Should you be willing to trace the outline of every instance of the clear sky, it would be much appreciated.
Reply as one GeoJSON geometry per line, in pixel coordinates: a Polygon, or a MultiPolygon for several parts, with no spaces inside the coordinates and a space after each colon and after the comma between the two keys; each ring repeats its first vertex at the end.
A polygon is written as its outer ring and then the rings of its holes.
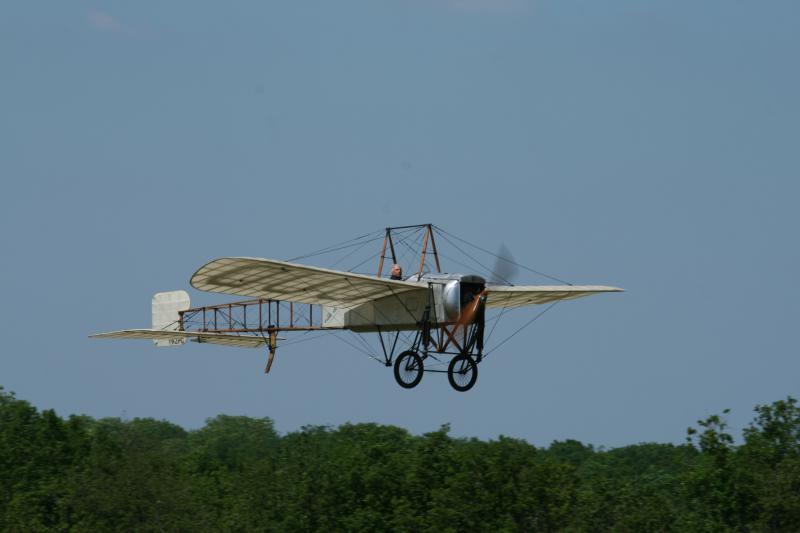
{"type": "MultiPolygon", "coordinates": [[[[800,4],[794,1],[715,1],[344,0],[297,2],[8,2],[0,19],[0,329],[0,384],[42,408],[55,407],[60,414],[164,418],[192,428],[218,413],[272,417],[282,432],[305,425],[368,421],[400,425],[420,434],[449,421],[455,435],[522,437],[539,446],[570,437],[608,447],[646,441],[681,442],[686,427],[708,414],[732,407],[731,421],[737,430],[750,420],[752,406],[800,393],[798,342],[800,113],[800,4]],[[472,392],[456,394],[442,375],[426,375],[418,389],[402,391],[386,369],[333,338],[279,349],[272,375],[263,376],[264,352],[205,345],[157,349],[148,342],[89,340],[89,333],[149,325],[151,294],[186,287],[193,270],[212,258],[229,255],[289,258],[384,226],[430,222],[492,250],[504,241],[518,261],[572,282],[623,286],[627,292],[562,303],[488,359],[472,392]]],[[[217,303],[221,298],[190,290],[194,304],[217,303]]],[[[527,309],[513,320],[532,318],[537,309],[527,309]]],[[[519,282],[543,283],[521,274],[519,282]]]]}

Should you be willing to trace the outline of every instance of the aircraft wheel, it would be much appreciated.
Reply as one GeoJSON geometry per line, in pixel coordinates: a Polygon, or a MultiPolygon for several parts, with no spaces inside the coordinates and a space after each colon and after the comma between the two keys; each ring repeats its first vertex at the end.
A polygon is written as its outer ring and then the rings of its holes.
{"type": "Polygon", "coordinates": [[[474,385],[478,376],[478,367],[475,361],[469,356],[461,354],[452,359],[449,365],[447,374],[450,385],[456,390],[460,392],[464,392],[470,390],[474,385]]]}
{"type": "Polygon", "coordinates": [[[401,387],[409,389],[418,385],[422,378],[424,369],[422,358],[414,350],[408,350],[401,353],[397,358],[394,365],[394,375],[397,382],[401,387]]]}

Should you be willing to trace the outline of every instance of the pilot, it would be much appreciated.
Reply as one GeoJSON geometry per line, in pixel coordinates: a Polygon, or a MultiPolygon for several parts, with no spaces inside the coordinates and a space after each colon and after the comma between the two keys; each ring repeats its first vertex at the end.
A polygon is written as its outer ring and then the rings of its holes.
{"type": "Polygon", "coordinates": [[[391,270],[391,274],[390,279],[395,280],[402,280],[402,267],[398,264],[396,263],[392,265],[391,270]]]}

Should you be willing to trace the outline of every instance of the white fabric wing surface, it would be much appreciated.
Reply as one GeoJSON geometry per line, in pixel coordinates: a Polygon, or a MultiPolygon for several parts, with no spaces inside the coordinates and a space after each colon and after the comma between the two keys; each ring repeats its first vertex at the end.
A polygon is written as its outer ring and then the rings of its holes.
{"type": "Polygon", "coordinates": [[[387,279],[267,259],[230,257],[213,260],[199,269],[190,280],[191,285],[198,290],[258,298],[342,307],[351,307],[387,296],[412,291],[424,292],[426,288],[414,283],[387,279]]]}
{"type": "Polygon", "coordinates": [[[486,286],[487,296],[486,306],[490,308],[501,308],[506,307],[511,308],[524,306],[550,303],[555,301],[573,299],[599,293],[612,292],[623,292],[622,288],[603,286],[579,286],[564,285],[560,286],[486,286]]]}
{"type": "Polygon", "coordinates": [[[257,348],[264,345],[267,341],[263,337],[257,336],[224,334],[203,332],[179,331],[144,329],[133,329],[89,335],[93,338],[128,339],[174,340],[176,344],[181,344],[188,339],[203,343],[207,343],[238,347],[257,348]]]}

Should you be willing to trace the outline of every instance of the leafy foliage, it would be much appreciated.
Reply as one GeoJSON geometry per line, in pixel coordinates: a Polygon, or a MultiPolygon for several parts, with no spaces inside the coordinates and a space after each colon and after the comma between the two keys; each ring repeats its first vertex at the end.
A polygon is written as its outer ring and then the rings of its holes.
{"type": "Polygon", "coordinates": [[[310,426],[281,437],[269,419],[223,416],[209,419],[203,428],[190,432],[166,421],[103,419],[75,416],[63,420],[52,411],[40,411],[0,388],[0,531],[561,531],[565,532],[728,531],[800,531],[800,408],[793,397],[755,408],[756,417],[744,431],[742,444],[736,445],[722,413],[698,421],[698,428],[690,428],[685,445],[646,443],[601,451],[573,440],[556,442],[539,449],[521,440],[504,437],[492,441],[452,438],[448,426],[417,437],[400,428],[373,424],[347,424],[337,428],[310,426]]]}

